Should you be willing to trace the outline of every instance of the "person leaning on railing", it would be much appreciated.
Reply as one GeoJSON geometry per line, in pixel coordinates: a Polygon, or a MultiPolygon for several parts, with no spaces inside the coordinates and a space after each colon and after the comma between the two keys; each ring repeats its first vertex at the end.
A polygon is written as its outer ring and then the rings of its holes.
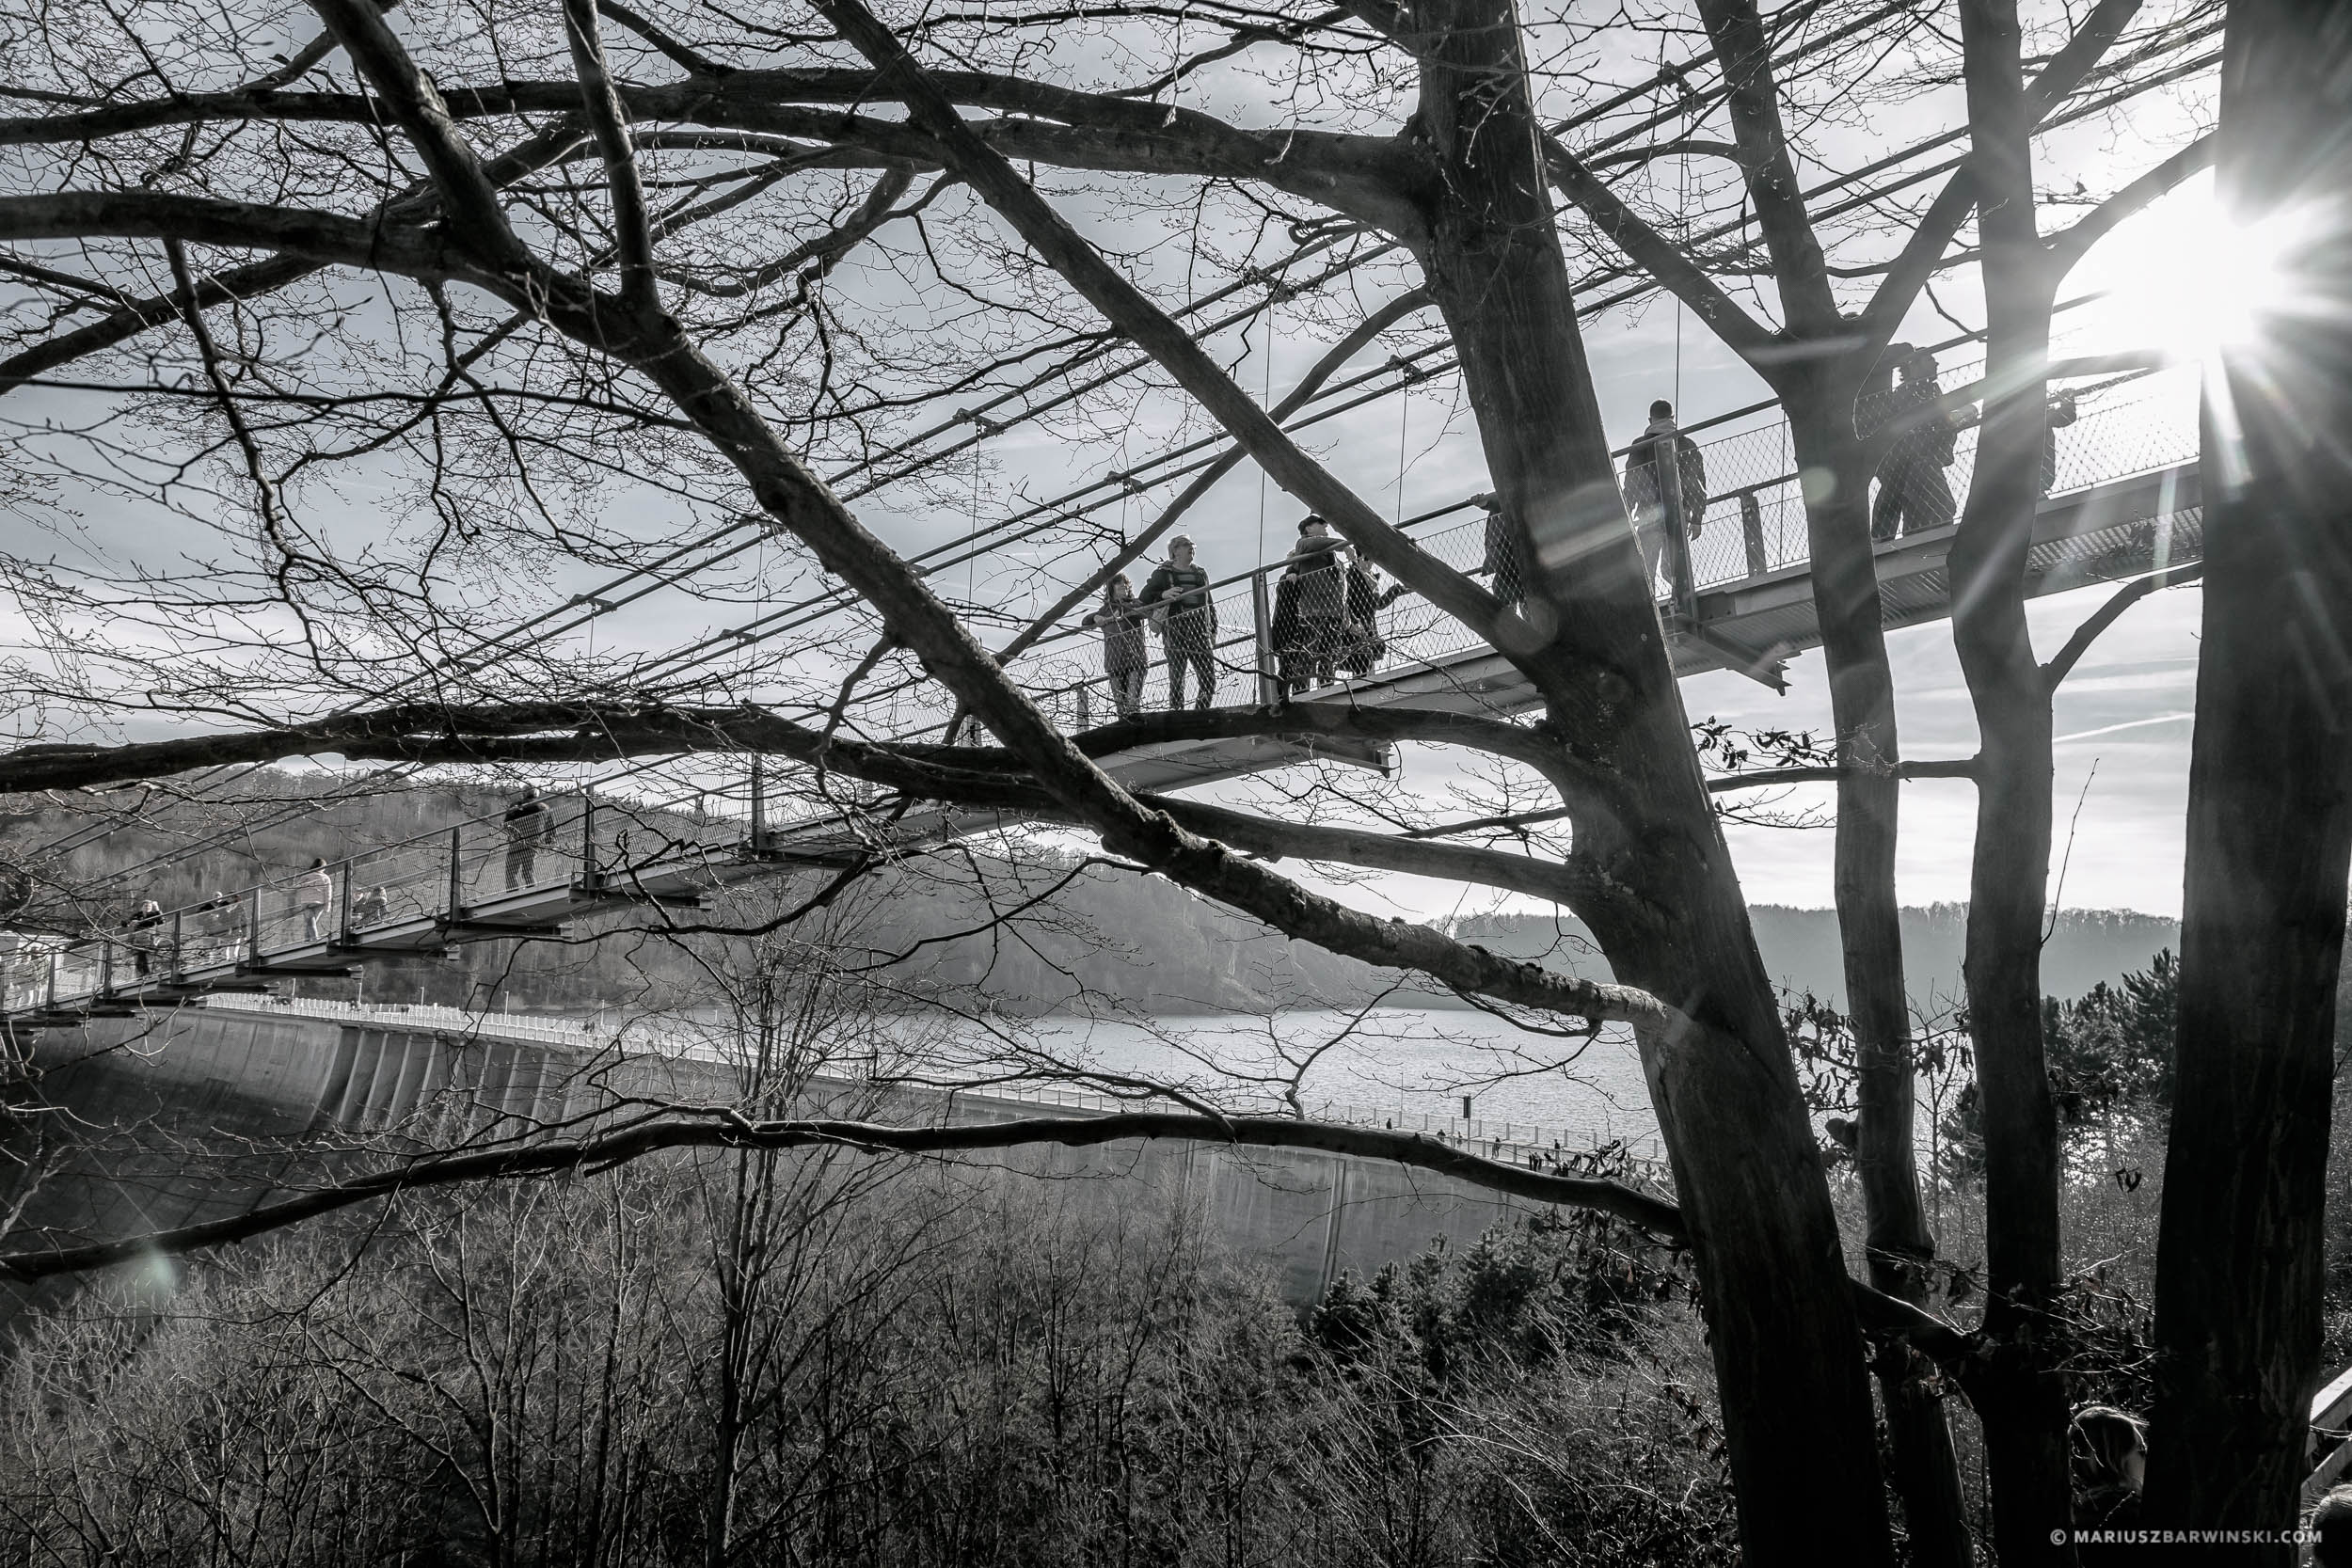
{"type": "Polygon", "coordinates": [[[1104,669],[1119,718],[1134,718],[1141,711],[1150,658],[1140,621],[1142,615],[1131,579],[1124,572],[1115,575],[1106,585],[1104,606],[1085,618],[1083,624],[1102,629],[1104,669]]]}

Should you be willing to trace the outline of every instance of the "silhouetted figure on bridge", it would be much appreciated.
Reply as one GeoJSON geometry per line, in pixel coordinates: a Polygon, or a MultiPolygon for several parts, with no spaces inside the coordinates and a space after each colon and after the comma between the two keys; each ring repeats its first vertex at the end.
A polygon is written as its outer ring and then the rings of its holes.
{"type": "Polygon", "coordinates": [[[1518,603],[1524,595],[1521,553],[1518,533],[1499,495],[1487,494],[1474,499],[1486,513],[1484,534],[1484,558],[1478,571],[1488,576],[1491,592],[1505,605],[1518,603]]]}
{"type": "Polygon", "coordinates": [[[508,843],[505,858],[505,887],[511,892],[535,881],[535,856],[539,846],[553,837],[553,816],[533,786],[526,786],[519,800],[503,815],[502,825],[508,843]]]}
{"type": "Polygon", "coordinates": [[[2079,417],[2075,396],[2071,390],[2061,394],[2049,404],[2045,416],[2045,428],[2040,483],[2040,493],[2046,498],[2055,487],[2058,471],[2058,430],[2074,424],[2079,417]]]}
{"type": "Polygon", "coordinates": [[[1901,383],[1885,396],[1885,415],[1878,429],[1892,436],[1876,470],[1879,487],[1871,511],[1871,537],[1878,542],[1954,523],[1958,506],[1945,471],[1955,460],[1960,420],[1943,406],[1936,357],[1927,350],[1913,350],[1900,359],[1901,383]]]}
{"type": "Polygon", "coordinates": [[[381,923],[389,918],[390,911],[390,902],[388,890],[383,884],[377,884],[370,889],[356,901],[352,912],[352,921],[355,927],[362,927],[381,923]]]}
{"type": "MultiPolygon", "coordinates": [[[[1688,541],[1699,538],[1708,503],[1706,467],[1698,444],[1677,429],[1672,403],[1660,399],[1650,404],[1648,424],[1628,450],[1623,491],[1633,519],[1645,569],[1645,581],[1655,595],[1661,564],[1668,559],[1669,541],[1677,538],[1688,541]]],[[[1682,586],[1669,572],[1668,591],[1677,593],[1682,586]]]]}
{"type": "Polygon", "coordinates": [[[1198,675],[1196,708],[1204,710],[1212,706],[1217,683],[1214,657],[1216,618],[1208,572],[1194,563],[1195,546],[1189,535],[1178,535],[1170,540],[1168,559],[1152,572],[1137,600],[1159,625],[1168,671],[1170,709],[1184,709],[1187,670],[1198,675]]]}
{"type": "Polygon", "coordinates": [[[1299,535],[1277,589],[1278,600],[1287,596],[1288,607],[1278,604],[1275,641],[1284,684],[1292,693],[1332,683],[1346,643],[1348,571],[1343,542],[1331,535],[1324,519],[1311,515],[1299,524],[1299,535]]]}
{"type": "Polygon", "coordinates": [[[1131,579],[1122,572],[1110,578],[1102,608],[1086,618],[1083,624],[1102,628],[1104,670],[1119,719],[1134,719],[1142,709],[1149,658],[1141,620],[1142,615],[1131,579]]]}
{"type": "Polygon", "coordinates": [[[136,911],[127,924],[126,930],[136,976],[142,980],[151,974],[153,959],[161,941],[160,931],[166,918],[159,903],[152,899],[141,900],[136,911]]]}
{"type": "Polygon", "coordinates": [[[322,920],[334,896],[334,885],[324,858],[314,858],[310,868],[295,881],[294,891],[295,903],[305,921],[305,941],[320,940],[322,920]]]}
{"type": "Polygon", "coordinates": [[[1347,569],[1347,617],[1344,647],[1339,662],[1351,674],[1365,675],[1374,673],[1388,652],[1378,612],[1412,591],[1403,582],[1381,589],[1377,570],[1352,561],[1347,569]]]}

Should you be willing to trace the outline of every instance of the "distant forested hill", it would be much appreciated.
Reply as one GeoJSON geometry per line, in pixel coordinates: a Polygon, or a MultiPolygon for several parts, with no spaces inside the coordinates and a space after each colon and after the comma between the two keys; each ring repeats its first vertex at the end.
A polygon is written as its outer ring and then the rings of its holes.
{"type": "MultiPolygon", "coordinates": [[[[2060,911],[2042,951],[2042,990],[2069,999],[2128,971],[2144,970],[2157,950],[2180,948],[2178,921],[2127,911],[2060,911]]],[[[1836,914],[1831,911],[1757,905],[1751,912],[1766,968],[1777,985],[1793,992],[1810,992],[1836,1006],[1843,1006],[1844,990],[1836,914]]],[[[1916,1006],[1931,1012],[1945,1011],[1960,998],[1966,914],[1965,904],[1942,904],[1901,911],[1907,987],[1916,1006]]],[[[1549,916],[1523,915],[1483,918],[1458,927],[1458,934],[1501,953],[1528,958],[1548,953],[1581,955],[1576,964],[1587,974],[1604,973],[1581,923],[1549,916]]]]}
{"type": "MultiPolygon", "coordinates": [[[[1360,1005],[1396,978],[1284,938],[1160,879],[1089,869],[1009,925],[959,939],[989,923],[991,912],[966,885],[925,872],[920,862],[883,873],[865,899],[859,940],[876,960],[911,951],[898,972],[1020,1011],[1066,1011],[1098,999],[1154,1013],[1248,1012],[1274,1006],[1360,1005]]],[[[74,850],[69,866],[75,880],[109,879],[90,912],[119,922],[142,896],[170,907],[389,841],[424,834],[501,809],[513,792],[478,784],[402,785],[351,800],[318,799],[342,787],[322,776],[266,771],[248,776],[230,800],[171,807],[151,824],[113,832],[74,850]]],[[[463,949],[451,960],[371,965],[369,993],[389,999],[541,1008],[631,1003],[693,992],[701,967],[660,940],[624,935],[592,945],[488,943],[463,949]]],[[[2177,922],[2126,911],[2073,911],[2058,915],[2044,951],[2043,990],[2067,998],[2147,963],[2159,948],[2178,948],[2177,922]]],[[[1784,988],[1843,1002],[1835,914],[1765,905],[1753,912],[1767,969],[1784,988]]],[[[1939,1011],[1959,995],[1965,908],[1943,904],[1903,911],[1908,984],[1921,1007],[1939,1011]]],[[[1496,951],[1597,976],[1607,974],[1584,929],[1575,921],[1528,913],[1461,921],[1455,933],[1496,951]]],[[[11,859],[76,829],[87,819],[56,809],[6,832],[11,859]]],[[[1042,893],[1067,867],[1029,875],[1030,892],[1042,893]]],[[[1445,998],[1399,996],[1398,1002],[1444,1005],[1445,998]]],[[[305,982],[329,995],[348,985],[305,982]]],[[[773,884],[744,897],[775,899],[773,884]]]]}

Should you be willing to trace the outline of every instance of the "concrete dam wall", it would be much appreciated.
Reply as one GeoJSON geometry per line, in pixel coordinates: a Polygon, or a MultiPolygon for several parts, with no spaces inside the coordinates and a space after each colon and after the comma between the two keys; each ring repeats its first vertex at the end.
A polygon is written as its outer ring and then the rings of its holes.
{"type": "MultiPolygon", "coordinates": [[[[595,1115],[627,1099],[731,1105],[743,1096],[735,1068],[716,1058],[596,1050],[527,1020],[415,1021],[396,1012],[334,1014],[209,1006],[40,1035],[32,1053],[40,1094],[77,1135],[64,1139],[40,1118],[18,1118],[0,1180],[0,1212],[16,1212],[20,1244],[110,1240],[228,1217],[315,1182],[341,1163],[379,1163],[383,1148],[420,1150],[595,1115]]],[[[1160,1202],[1194,1215],[1234,1257],[1267,1270],[1285,1301],[1312,1304],[1343,1271],[1364,1275],[1443,1239],[1454,1246],[1536,1205],[1433,1173],[1313,1150],[1266,1150],[1195,1142],[1130,1140],[1078,1149],[1052,1145],[956,1158],[959,1164],[1001,1168],[1008,1180],[1051,1180],[1057,1199],[1108,1218],[1160,1202]]],[[[1092,1114],[994,1095],[818,1083],[805,1098],[808,1112],[914,1124],[1092,1114]]],[[[71,1283],[50,1282],[0,1307],[7,1316],[55,1297],[71,1283]]]]}

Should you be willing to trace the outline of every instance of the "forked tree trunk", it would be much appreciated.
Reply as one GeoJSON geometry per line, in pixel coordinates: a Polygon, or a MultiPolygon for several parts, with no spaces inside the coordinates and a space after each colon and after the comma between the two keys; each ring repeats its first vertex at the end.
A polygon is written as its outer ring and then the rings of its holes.
{"type": "MultiPolygon", "coordinates": [[[[1892,770],[1899,756],[1894,696],[1867,520],[1868,451],[1855,430],[1855,404],[1871,354],[1840,345],[1855,332],[1837,299],[1788,146],[1771,64],[1772,46],[1754,0],[1702,0],[1701,12],[1724,77],[1742,168],[1766,239],[1788,326],[1818,350],[1813,356],[1756,362],[1782,398],[1804,483],[1813,598],[1822,637],[1839,764],[1834,881],[1849,1011],[1856,1047],[1857,1148],[1869,1276],[1876,1287],[1915,1305],[1925,1300],[1925,1265],[1934,1251],[1918,1189],[1914,1141],[1915,1097],[1895,867],[1900,785],[1892,770]]],[[[1911,1560],[1923,1568],[1969,1568],[1973,1555],[1948,1424],[1908,1350],[1891,1347],[1877,1363],[1896,1486],[1903,1504],[1911,1560]]]]}
{"type": "Polygon", "coordinates": [[[1576,816],[1573,861],[1593,895],[1582,911],[1621,979],[1652,990],[1692,1017],[1698,1029],[1642,1040],[1643,1062],[1671,1157],[1700,1273],[1748,1564],[1885,1563],[1892,1556],[1860,1342],[1825,1181],[1765,969],[1688,737],[1686,717],[1609,461],[1557,238],[1509,0],[1425,0],[1406,17],[1422,66],[1420,115],[1438,158],[1439,186],[1423,197],[1422,264],[1458,350],[1490,468],[1529,565],[1524,658],[1538,669],[1561,745],[1608,770],[1609,802],[1576,816]]]}
{"type": "MultiPolygon", "coordinates": [[[[1799,470],[1829,478],[1805,486],[1813,594],[1830,688],[1839,765],[1834,883],[1850,1022],[1856,1048],[1857,1131],[1855,1163],[1863,1200],[1868,1277],[1875,1288],[1917,1306],[1927,1300],[1927,1266],[1935,1251],[1917,1181],[1910,1022],[1895,873],[1900,784],[1893,770],[1899,755],[1892,684],[1867,519],[1870,464],[1853,425],[1858,380],[1826,366],[1819,373],[1786,378],[1782,389],[1799,470]]],[[[1922,1568],[1970,1568],[1973,1557],[1957,1461],[1947,1416],[1912,1352],[1896,1345],[1876,1358],[1882,1405],[1888,1427],[1894,1483],[1903,1505],[1912,1562],[1922,1568]]]]}
{"type": "MultiPolygon", "coordinates": [[[[2209,368],[2203,430],[2207,562],[2189,797],[2175,1101],[2166,1169],[2156,1293],[2157,1393],[2145,1518],[2149,1526],[2285,1529],[2295,1524],[2319,1345],[2335,999],[2352,842],[2352,11],[2337,0],[2231,0],[2223,72],[2217,185],[2230,218],[2293,237],[2290,306],[2253,343],[2225,350],[2218,383],[2209,368]]],[[[2283,1543],[2229,1548],[2228,1561],[2291,1564],[2296,1548],[2283,1543]]]]}
{"type": "Polygon", "coordinates": [[[1969,496],[1950,558],[1954,639],[1980,731],[1979,801],[1963,969],[1985,1124],[1989,1365],[1971,1388],[1985,1435],[1997,1551],[2004,1568],[2073,1561],[2067,1435],[2070,1413],[2052,1314],[2061,1272],[2057,1117],[2044,1062],[2039,971],[2052,825],[2052,729],[2048,686],[2034,656],[2023,602],[2046,417],[2046,360],[2053,288],[2036,221],[2030,150],[2032,120],[2025,97],[2015,0],[1962,0],[1966,90],[1977,163],[1987,316],[1986,399],[1969,496]]]}

